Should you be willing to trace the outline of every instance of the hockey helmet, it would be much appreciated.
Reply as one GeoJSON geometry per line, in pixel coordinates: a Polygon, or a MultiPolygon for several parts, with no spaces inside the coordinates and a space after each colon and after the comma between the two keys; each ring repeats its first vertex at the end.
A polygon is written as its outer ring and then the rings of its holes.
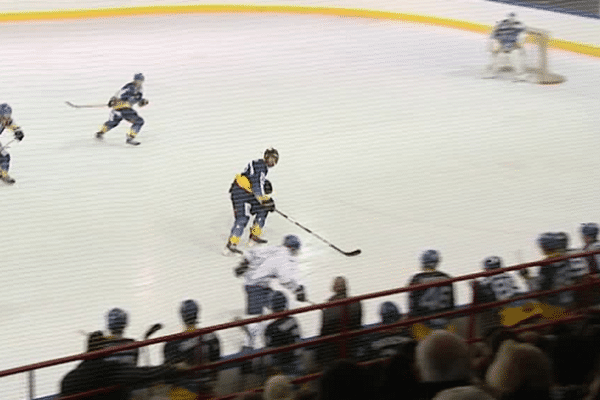
{"type": "Polygon", "coordinates": [[[274,312],[278,312],[283,311],[287,309],[287,299],[285,295],[285,294],[280,291],[276,291],[272,293],[271,302],[271,308],[274,312]]]}
{"type": "Polygon", "coordinates": [[[598,224],[594,223],[583,223],[581,226],[581,234],[584,236],[589,237],[595,239],[598,235],[599,231],[599,227],[598,224]]]}
{"type": "Polygon", "coordinates": [[[4,103],[0,104],[0,117],[3,118],[10,118],[12,113],[12,109],[7,103],[4,103]]]}
{"type": "Polygon", "coordinates": [[[198,319],[199,307],[196,301],[189,299],[182,302],[180,308],[180,314],[182,319],[184,323],[188,325],[192,325],[196,323],[198,319]]]}
{"type": "Polygon", "coordinates": [[[299,250],[301,247],[301,242],[299,238],[295,235],[290,234],[284,237],[283,245],[293,250],[299,250]]]}
{"type": "Polygon", "coordinates": [[[559,250],[567,250],[568,248],[569,242],[569,238],[567,233],[563,232],[557,232],[559,233],[555,233],[555,236],[557,241],[557,245],[559,250]]]}
{"type": "Polygon", "coordinates": [[[265,150],[263,157],[268,166],[271,167],[277,164],[279,159],[279,154],[277,150],[273,148],[269,148],[265,150]]]}
{"type": "Polygon", "coordinates": [[[558,250],[560,246],[558,238],[555,233],[547,232],[542,234],[538,238],[538,244],[544,252],[550,252],[558,250]]]}
{"type": "Polygon", "coordinates": [[[485,270],[490,270],[497,269],[502,267],[502,261],[500,257],[494,256],[493,256],[486,258],[483,262],[483,266],[485,270]]]}
{"type": "Polygon", "coordinates": [[[112,333],[120,333],[124,330],[127,325],[128,320],[127,313],[123,310],[119,308],[113,308],[108,312],[107,317],[107,326],[108,330],[112,333]]]}
{"type": "Polygon", "coordinates": [[[145,79],[144,75],[141,73],[136,73],[134,76],[134,81],[136,81],[143,82],[145,79]]]}
{"type": "Polygon", "coordinates": [[[435,250],[430,249],[423,252],[420,259],[423,268],[435,268],[439,262],[441,257],[440,258],[439,252],[435,250]]]}
{"type": "Polygon", "coordinates": [[[390,301],[385,301],[380,307],[379,312],[381,319],[384,324],[390,324],[399,321],[401,317],[401,314],[398,308],[394,303],[390,301]]]}

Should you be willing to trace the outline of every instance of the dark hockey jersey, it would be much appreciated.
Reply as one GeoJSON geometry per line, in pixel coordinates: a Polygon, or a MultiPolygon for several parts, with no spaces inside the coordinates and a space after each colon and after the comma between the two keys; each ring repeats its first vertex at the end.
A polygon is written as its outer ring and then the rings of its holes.
{"type": "Polygon", "coordinates": [[[265,192],[264,186],[266,181],[266,177],[268,172],[268,167],[266,163],[263,159],[256,159],[249,163],[241,174],[237,175],[234,183],[246,191],[253,194],[258,199],[261,201],[265,200],[269,197],[265,192]]]}
{"type": "MultiPolygon", "coordinates": [[[[453,284],[442,286],[432,287],[422,290],[418,290],[410,292],[409,297],[409,314],[411,317],[428,315],[451,310],[455,307],[453,284]]],[[[434,270],[426,270],[413,276],[409,284],[414,285],[423,284],[451,278],[450,276],[442,272],[434,270]]]]}
{"type": "MultiPolygon", "coordinates": [[[[139,354],[139,348],[134,349],[126,350],[111,354],[105,358],[106,361],[117,362],[121,364],[126,364],[135,366],[138,362],[139,354]]],[[[120,346],[133,343],[136,341],[130,338],[118,338],[107,336],[103,344],[103,348],[107,348],[111,347],[120,346]]]]}
{"type": "MultiPolygon", "coordinates": [[[[296,318],[289,316],[275,320],[268,325],[267,326],[265,332],[265,343],[267,347],[280,347],[297,343],[300,339],[300,329],[298,324],[296,318]]],[[[296,360],[295,351],[293,350],[288,352],[272,354],[272,360],[275,365],[283,365],[292,363],[296,360]]]]}

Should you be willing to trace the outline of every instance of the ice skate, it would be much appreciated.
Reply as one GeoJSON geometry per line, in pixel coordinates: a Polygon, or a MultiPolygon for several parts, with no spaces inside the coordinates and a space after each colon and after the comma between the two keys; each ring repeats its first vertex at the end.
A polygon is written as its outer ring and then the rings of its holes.
{"type": "Polygon", "coordinates": [[[101,140],[102,140],[104,136],[104,132],[100,131],[98,131],[95,135],[96,139],[101,140]]]}
{"type": "Polygon", "coordinates": [[[239,249],[238,249],[236,244],[229,242],[228,242],[223,252],[223,255],[228,256],[243,254],[243,252],[239,249]]]}
{"type": "Polygon", "coordinates": [[[126,142],[127,144],[135,146],[140,145],[140,142],[135,140],[134,137],[130,136],[128,136],[126,140],[126,142]]]}
{"type": "Polygon", "coordinates": [[[15,183],[16,182],[13,178],[9,176],[7,172],[5,171],[0,170],[0,180],[1,180],[6,183],[11,185],[15,183]]]}
{"type": "Polygon", "coordinates": [[[267,240],[263,239],[260,237],[251,233],[249,239],[250,239],[250,243],[260,244],[264,244],[268,242],[267,240]]]}

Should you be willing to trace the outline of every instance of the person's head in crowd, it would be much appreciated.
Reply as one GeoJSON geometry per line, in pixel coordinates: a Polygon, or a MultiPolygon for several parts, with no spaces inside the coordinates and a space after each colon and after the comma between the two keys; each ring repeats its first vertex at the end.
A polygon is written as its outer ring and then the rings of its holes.
{"type": "Polygon", "coordinates": [[[461,386],[443,390],[438,393],[432,400],[494,400],[494,397],[487,393],[483,390],[477,387],[473,386],[461,386]]]}
{"type": "Polygon", "coordinates": [[[180,316],[186,328],[187,329],[191,329],[195,328],[198,322],[200,308],[198,304],[195,300],[189,299],[183,301],[180,306],[180,316]]]}
{"type": "Polygon", "coordinates": [[[87,352],[90,352],[98,350],[103,348],[104,344],[105,338],[102,331],[97,331],[90,333],[87,338],[87,352]]]}
{"type": "Polygon", "coordinates": [[[596,242],[599,231],[600,230],[598,224],[594,223],[585,223],[581,225],[580,231],[582,239],[585,245],[587,245],[593,242],[596,242]]]}
{"type": "Polygon", "coordinates": [[[402,318],[402,314],[400,312],[399,308],[394,303],[390,301],[386,301],[380,305],[379,312],[381,319],[382,324],[391,324],[398,321],[402,318]]]}
{"type": "Polygon", "coordinates": [[[271,377],[267,380],[264,386],[264,390],[263,395],[264,400],[294,400],[294,392],[292,384],[290,380],[284,375],[279,374],[271,377]]]}
{"type": "Polygon", "coordinates": [[[467,345],[461,337],[445,330],[434,330],[427,336],[418,343],[415,352],[415,358],[421,381],[426,382],[444,382],[466,380],[470,378],[470,369],[469,350],[467,345]]]}
{"type": "Polygon", "coordinates": [[[501,326],[497,327],[493,327],[485,332],[483,338],[485,343],[489,349],[491,353],[491,357],[494,357],[503,341],[511,339],[511,340],[518,341],[517,336],[513,331],[501,326]]]}
{"type": "Polygon", "coordinates": [[[435,270],[437,267],[441,259],[440,253],[436,250],[430,249],[423,252],[420,257],[421,265],[422,269],[427,270],[435,270]]]}
{"type": "Polygon", "coordinates": [[[370,384],[370,377],[365,368],[360,366],[354,362],[349,360],[337,360],[324,369],[319,381],[319,390],[320,400],[335,400],[339,399],[350,400],[364,400],[372,397],[372,388],[370,384]]]}
{"type": "Polygon", "coordinates": [[[120,308],[112,308],[108,313],[106,317],[107,323],[107,328],[111,336],[118,337],[122,336],[125,329],[128,323],[128,316],[126,312],[120,308]]]}
{"type": "Polygon", "coordinates": [[[505,340],[501,345],[495,357],[486,374],[486,383],[502,397],[517,398],[524,396],[536,396],[528,398],[544,399],[548,398],[551,381],[551,367],[549,358],[538,348],[528,343],[519,343],[512,340],[505,340]]]}
{"type": "Polygon", "coordinates": [[[346,280],[343,276],[339,276],[333,279],[332,290],[335,295],[345,297],[347,296],[347,284],[346,280]]]}
{"type": "Polygon", "coordinates": [[[288,306],[288,301],[285,295],[285,294],[280,291],[276,291],[272,293],[271,302],[271,308],[273,312],[281,312],[287,310],[288,306]]]}

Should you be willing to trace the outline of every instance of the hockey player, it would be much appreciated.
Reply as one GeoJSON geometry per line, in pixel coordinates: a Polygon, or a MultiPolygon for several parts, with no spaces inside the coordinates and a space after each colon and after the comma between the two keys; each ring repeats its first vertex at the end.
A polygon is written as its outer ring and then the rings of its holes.
{"type": "MultiPolygon", "coordinates": [[[[454,295],[454,288],[452,283],[447,285],[432,287],[425,289],[412,291],[409,295],[409,317],[418,317],[430,315],[452,310],[455,306],[454,295]]],[[[450,278],[450,276],[436,269],[439,263],[440,259],[439,253],[435,250],[427,250],[421,254],[420,258],[423,271],[414,275],[409,282],[409,286],[429,283],[450,278]]],[[[447,318],[436,318],[425,322],[414,324],[412,328],[414,339],[420,339],[427,335],[433,329],[452,329],[447,318]]]]}
{"type": "MultiPolygon", "coordinates": [[[[585,223],[581,225],[581,235],[584,245],[581,251],[584,252],[592,251],[596,250],[600,250],[600,243],[597,238],[599,232],[599,228],[598,224],[594,223],[585,223]]],[[[590,273],[595,275],[600,273],[600,252],[598,254],[586,257],[590,273]]]]}
{"type": "Polygon", "coordinates": [[[526,35],[526,28],[521,22],[517,21],[515,13],[509,13],[505,19],[496,24],[491,33],[489,44],[489,50],[491,53],[491,62],[488,68],[488,77],[492,78],[496,77],[502,67],[500,57],[505,56],[512,60],[513,67],[515,71],[514,81],[526,80],[526,56],[524,46],[526,35]]]}
{"type": "Polygon", "coordinates": [[[268,186],[266,176],[269,169],[273,167],[278,163],[279,155],[278,151],[272,148],[270,148],[265,151],[262,159],[257,159],[250,162],[246,167],[242,173],[237,175],[229,190],[233,208],[235,220],[226,247],[226,251],[230,253],[243,253],[237,247],[244,230],[250,219],[251,215],[255,215],[253,224],[250,231],[250,240],[255,243],[267,243],[265,239],[261,238],[262,230],[265,224],[268,213],[275,210],[274,200],[270,196],[270,182],[268,186]]]}
{"type": "MultiPolygon", "coordinates": [[[[479,282],[479,286],[482,292],[486,292],[490,294],[490,298],[489,301],[497,301],[509,299],[523,294],[516,282],[513,276],[509,273],[505,272],[505,273],[490,276],[482,278],[479,282]]],[[[487,271],[502,269],[502,261],[500,257],[494,256],[486,258],[483,262],[483,269],[487,271]]]]}
{"type": "MultiPolygon", "coordinates": [[[[244,259],[234,270],[235,277],[243,277],[247,301],[246,313],[250,316],[262,316],[265,308],[270,308],[273,291],[270,285],[271,280],[275,279],[280,285],[289,290],[296,296],[297,301],[302,302],[306,301],[305,289],[299,278],[299,267],[298,256],[301,246],[300,239],[294,235],[286,235],[281,246],[272,246],[254,249],[244,252],[244,259]]],[[[261,337],[263,323],[254,323],[247,326],[249,333],[246,347],[254,348],[256,339],[261,337]]]]}
{"type": "MultiPolygon", "coordinates": [[[[292,316],[286,316],[281,318],[269,321],[265,331],[265,344],[267,348],[281,347],[294,344],[300,341],[300,328],[296,317],[292,316]]],[[[291,377],[297,377],[302,375],[302,369],[300,363],[299,349],[286,352],[274,354],[267,356],[270,365],[281,373],[291,377]]],[[[281,312],[288,309],[288,300],[284,293],[280,291],[274,291],[271,300],[271,308],[273,312],[281,312]]]]}
{"type": "MultiPolygon", "coordinates": [[[[104,344],[104,348],[129,344],[135,342],[135,339],[123,337],[124,331],[128,322],[128,317],[126,312],[119,308],[113,308],[108,313],[106,317],[109,334],[105,337],[104,344]]],[[[139,354],[139,349],[136,348],[112,354],[105,358],[106,360],[136,366],[138,362],[139,354]]]]}
{"type": "MultiPolygon", "coordinates": [[[[12,117],[12,109],[7,103],[2,103],[0,106],[0,134],[7,128],[13,131],[14,139],[20,142],[25,137],[20,127],[13,122],[12,117]]],[[[10,155],[7,151],[7,147],[0,144],[0,179],[7,184],[14,184],[15,180],[9,176],[8,172],[10,167],[10,155]]]]}
{"type": "MultiPolygon", "coordinates": [[[[206,363],[218,361],[221,356],[220,342],[214,331],[200,336],[167,342],[163,348],[165,364],[170,365],[187,368],[198,366],[206,363]]],[[[178,393],[177,398],[197,398],[194,396],[200,392],[207,396],[213,393],[213,386],[218,377],[218,371],[214,369],[210,371],[201,371],[198,375],[191,377],[187,375],[182,375],[180,379],[173,383],[178,393]]],[[[199,311],[199,304],[194,300],[189,299],[182,302],[180,306],[180,315],[185,327],[184,332],[192,332],[198,329],[197,327],[199,311]]]]}
{"type": "Polygon", "coordinates": [[[102,139],[104,134],[115,127],[124,119],[132,124],[126,138],[126,143],[132,145],[138,145],[141,143],[135,139],[144,123],[144,121],[132,107],[137,104],[142,107],[148,104],[148,100],[143,98],[142,85],[145,79],[142,73],[135,73],[133,81],[124,85],[118,93],[109,100],[108,105],[112,109],[110,113],[109,120],[104,123],[100,130],[96,134],[97,139],[102,139]]]}

